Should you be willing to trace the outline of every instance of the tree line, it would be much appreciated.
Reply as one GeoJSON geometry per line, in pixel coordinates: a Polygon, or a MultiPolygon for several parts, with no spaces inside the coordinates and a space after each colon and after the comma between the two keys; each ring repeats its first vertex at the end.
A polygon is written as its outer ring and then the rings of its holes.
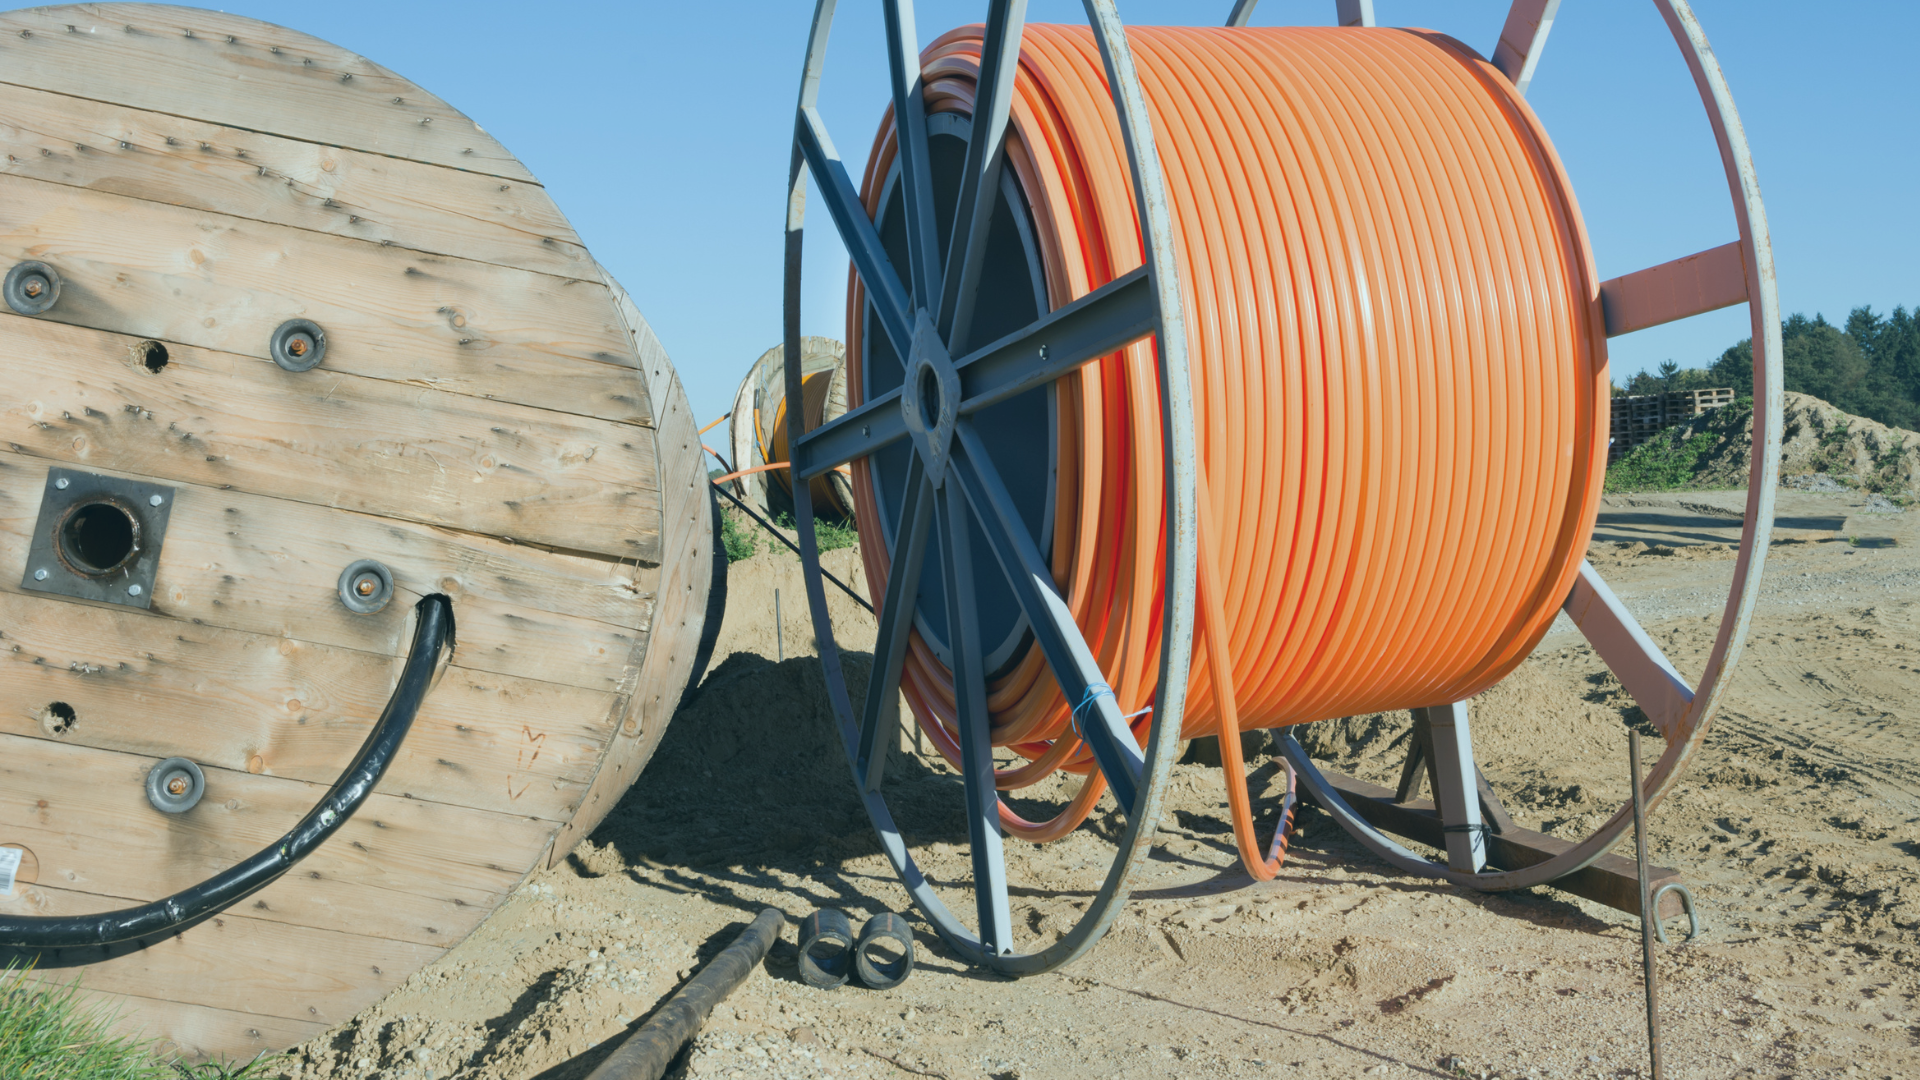
{"type": "MultiPolygon", "coordinates": [[[[1865,306],[1852,310],[1843,326],[1832,325],[1820,313],[1810,318],[1796,313],[1782,323],[1784,389],[1818,397],[1849,413],[1908,430],[1920,430],[1920,307],[1911,312],[1899,306],[1889,315],[1880,315],[1865,306]]],[[[1655,372],[1638,372],[1615,394],[1641,394],[1731,386],[1743,396],[1751,393],[1753,352],[1750,337],[1728,348],[1704,368],[1683,368],[1669,359],[1655,372]]]]}

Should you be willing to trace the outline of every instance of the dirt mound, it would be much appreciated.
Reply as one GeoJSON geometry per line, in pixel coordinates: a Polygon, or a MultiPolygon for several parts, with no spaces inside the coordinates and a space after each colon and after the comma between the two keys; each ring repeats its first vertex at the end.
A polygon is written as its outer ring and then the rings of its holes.
{"type": "MultiPolygon", "coordinates": [[[[1904,498],[1920,497],[1920,435],[1845,412],[1809,394],[1785,393],[1781,472],[1784,479],[1824,475],[1833,483],[1904,498]]],[[[1734,404],[1696,418],[1663,434],[1663,439],[1678,447],[1701,435],[1711,436],[1692,467],[1696,487],[1743,487],[1748,481],[1751,454],[1752,410],[1750,404],[1734,404]]],[[[1807,490],[1827,490],[1822,485],[1807,490]]]]}

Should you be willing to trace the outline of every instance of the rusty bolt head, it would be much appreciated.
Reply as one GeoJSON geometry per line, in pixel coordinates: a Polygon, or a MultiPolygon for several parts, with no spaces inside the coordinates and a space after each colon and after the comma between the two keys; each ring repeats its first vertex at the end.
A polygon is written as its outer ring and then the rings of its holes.
{"type": "Polygon", "coordinates": [[[186,794],[190,787],[189,779],[184,776],[177,775],[168,779],[166,786],[168,793],[177,797],[186,794]]]}
{"type": "Polygon", "coordinates": [[[367,575],[358,579],[355,586],[356,592],[362,597],[372,596],[378,588],[378,582],[373,576],[367,575]]]}
{"type": "Polygon", "coordinates": [[[46,292],[46,282],[39,278],[32,278],[23,284],[23,291],[28,298],[37,299],[46,292]]]}
{"type": "Polygon", "coordinates": [[[310,346],[307,340],[302,337],[296,337],[287,343],[287,352],[296,357],[304,357],[308,351],[310,346]]]}

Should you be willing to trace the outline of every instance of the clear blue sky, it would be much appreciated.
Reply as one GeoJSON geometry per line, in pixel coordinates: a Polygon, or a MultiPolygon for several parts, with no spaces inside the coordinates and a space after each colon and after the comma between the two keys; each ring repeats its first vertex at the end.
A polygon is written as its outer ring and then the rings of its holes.
{"type": "MultiPolygon", "coordinates": [[[[743,0],[733,3],[419,2],[228,0],[228,10],[303,30],[366,55],[434,92],[484,125],[543,180],[593,252],[627,286],[673,357],[700,417],[718,417],[751,360],[779,339],[782,199],[801,50],[813,5],[807,0],[743,0]]],[[[1916,213],[1914,109],[1920,102],[1920,5],[1905,0],[1831,5],[1779,0],[1695,0],[1695,8],[1725,68],[1753,147],[1774,234],[1783,308],[1840,319],[1855,305],[1920,305],[1920,213],[1916,213]]],[[[1633,270],[1735,239],[1727,190],[1706,121],[1683,63],[1653,5],[1643,0],[1566,0],[1530,94],[1570,171],[1605,277],[1633,270]]],[[[856,175],[886,96],[877,3],[842,0],[823,102],[828,122],[856,175]]],[[[1614,340],[1615,380],[1669,358],[1699,366],[1748,333],[1745,306],[1614,340]]],[[[1489,0],[1375,0],[1381,24],[1426,25],[1490,51],[1507,5],[1489,0]]],[[[805,331],[841,338],[845,263],[817,209],[811,220],[805,331]]],[[[1222,21],[1230,0],[1118,0],[1130,23],[1222,21]]],[[[1335,0],[1264,0],[1255,23],[1329,23],[1335,0]]],[[[981,16],[984,1],[921,3],[920,40],[981,16]]],[[[1032,0],[1033,21],[1079,21],[1077,1],[1032,0]]]]}

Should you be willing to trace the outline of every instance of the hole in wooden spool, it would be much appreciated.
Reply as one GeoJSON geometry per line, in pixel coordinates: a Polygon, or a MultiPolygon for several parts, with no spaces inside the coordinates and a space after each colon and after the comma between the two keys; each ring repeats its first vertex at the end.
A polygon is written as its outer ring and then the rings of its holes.
{"type": "Polygon", "coordinates": [[[150,373],[158,373],[169,364],[169,354],[165,345],[157,341],[149,340],[141,343],[137,348],[141,363],[150,373]]]}
{"type": "Polygon", "coordinates": [[[121,568],[135,553],[136,523],[126,510],[107,502],[95,502],[80,507],[69,515],[59,534],[62,553],[73,567],[83,573],[103,574],[121,568]]]}
{"type": "Polygon", "coordinates": [[[46,706],[42,711],[40,721],[45,731],[50,735],[58,736],[66,734],[75,726],[77,715],[74,709],[67,702],[55,701],[46,706]]]}

